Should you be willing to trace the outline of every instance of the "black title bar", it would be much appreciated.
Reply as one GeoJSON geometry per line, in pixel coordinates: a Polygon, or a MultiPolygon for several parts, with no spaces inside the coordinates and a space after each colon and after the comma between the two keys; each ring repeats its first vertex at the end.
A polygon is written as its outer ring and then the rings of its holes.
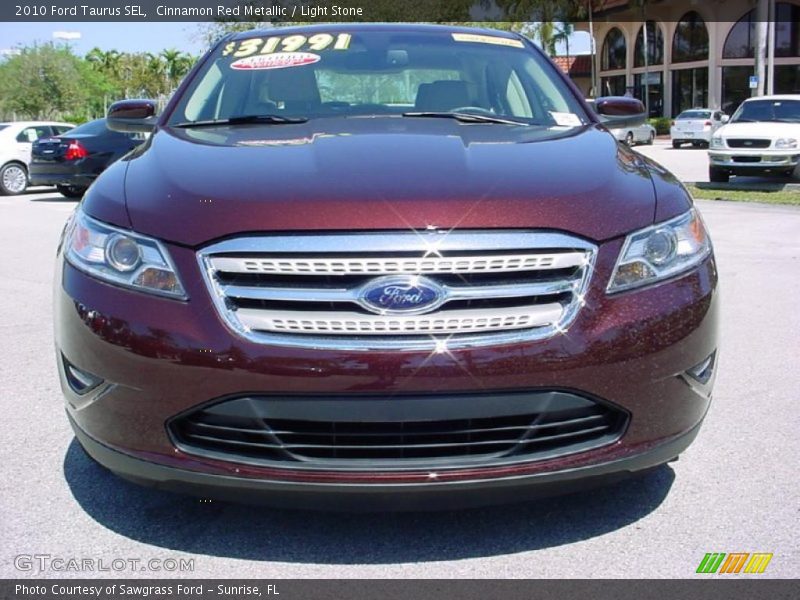
{"type": "MultiPolygon", "coordinates": [[[[236,21],[269,22],[429,21],[436,22],[528,22],[553,21],[584,22],[589,19],[589,0],[1,0],[0,5],[0,22],[42,22],[46,21],[79,22],[236,21]]],[[[593,21],[640,21],[644,17],[664,21],[679,21],[685,12],[698,9],[708,21],[736,21],[744,16],[739,2],[706,3],[701,7],[689,0],[669,4],[660,0],[651,0],[642,7],[638,0],[592,0],[592,17],[593,21]]],[[[779,11],[774,20],[791,19],[794,12],[779,11]]]]}

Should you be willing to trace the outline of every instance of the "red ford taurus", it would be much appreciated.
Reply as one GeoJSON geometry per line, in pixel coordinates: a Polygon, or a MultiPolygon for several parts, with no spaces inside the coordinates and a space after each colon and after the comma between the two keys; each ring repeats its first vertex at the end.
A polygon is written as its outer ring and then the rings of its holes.
{"type": "Polygon", "coordinates": [[[118,130],[153,132],[145,143],[104,172],[89,189],[64,231],[55,287],[57,353],[67,411],[80,443],[94,459],[129,480],[206,496],[306,507],[425,508],[501,502],[566,491],[640,472],[674,459],[695,439],[709,405],[717,348],[717,274],[710,239],[688,192],[669,172],[618,142],[604,127],[644,118],[640,101],[605,97],[590,108],[569,81],[529,40],[511,33],[439,26],[341,24],[239,33],[224,39],[200,61],[159,116],[150,101],[123,101],[110,109],[109,124],[118,130]]]}

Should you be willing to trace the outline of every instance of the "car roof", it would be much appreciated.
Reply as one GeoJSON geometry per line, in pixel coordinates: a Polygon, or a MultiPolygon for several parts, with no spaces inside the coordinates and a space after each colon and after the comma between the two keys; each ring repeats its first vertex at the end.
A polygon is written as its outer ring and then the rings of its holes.
{"type": "Polygon", "coordinates": [[[434,32],[457,33],[476,33],[509,39],[521,39],[519,35],[515,33],[491,28],[480,28],[450,25],[406,23],[330,23],[326,24],[283,27],[279,29],[273,28],[261,28],[232,34],[231,39],[237,40],[255,37],[276,35],[277,32],[283,35],[301,32],[340,33],[344,31],[348,33],[363,31],[408,32],[434,32]]]}
{"type": "Polygon", "coordinates": [[[51,125],[61,125],[66,126],[75,127],[75,124],[58,121],[6,121],[4,122],[0,122],[0,125],[12,127],[18,127],[22,128],[30,126],[51,125]]]}
{"type": "Polygon", "coordinates": [[[752,97],[744,100],[744,102],[748,102],[762,100],[800,100],[800,94],[780,94],[778,95],[773,95],[752,97]]]}

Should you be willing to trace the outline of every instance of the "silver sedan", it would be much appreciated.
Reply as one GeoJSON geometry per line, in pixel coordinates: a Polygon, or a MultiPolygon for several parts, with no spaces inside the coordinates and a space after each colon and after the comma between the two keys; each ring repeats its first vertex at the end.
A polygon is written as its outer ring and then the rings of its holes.
{"type": "Polygon", "coordinates": [[[610,129],[609,130],[617,139],[629,146],[636,144],[643,144],[652,145],[656,135],[656,131],[654,127],[648,123],[644,123],[638,126],[610,129]]]}

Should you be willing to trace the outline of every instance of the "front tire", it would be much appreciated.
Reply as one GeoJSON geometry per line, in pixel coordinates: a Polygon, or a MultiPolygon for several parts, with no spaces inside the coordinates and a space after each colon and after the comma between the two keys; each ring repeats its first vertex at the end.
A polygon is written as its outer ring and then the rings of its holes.
{"type": "Polygon", "coordinates": [[[651,131],[646,142],[647,145],[653,145],[655,137],[655,133],[651,131]]]}
{"type": "Polygon", "coordinates": [[[631,148],[634,144],[634,136],[632,132],[628,132],[625,137],[624,143],[631,148]]]}
{"type": "Polygon", "coordinates": [[[721,169],[714,167],[709,167],[709,178],[710,182],[717,183],[727,183],[730,177],[729,173],[721,169]]]}
{"type": "Polygon", "coordinates": [[[17,195],[22,193],[28,188],[28,176],[26,168],[21,163],[9,163],[0,168],[0,195],[17,195]]]}
{"type": "Polygon", "coordinates": [[[67,185],[57,185],[56,187],[59,192],[64,196],[68,198],[79,198],[83,196],[87,188],[75,186],[67,185]]]}

